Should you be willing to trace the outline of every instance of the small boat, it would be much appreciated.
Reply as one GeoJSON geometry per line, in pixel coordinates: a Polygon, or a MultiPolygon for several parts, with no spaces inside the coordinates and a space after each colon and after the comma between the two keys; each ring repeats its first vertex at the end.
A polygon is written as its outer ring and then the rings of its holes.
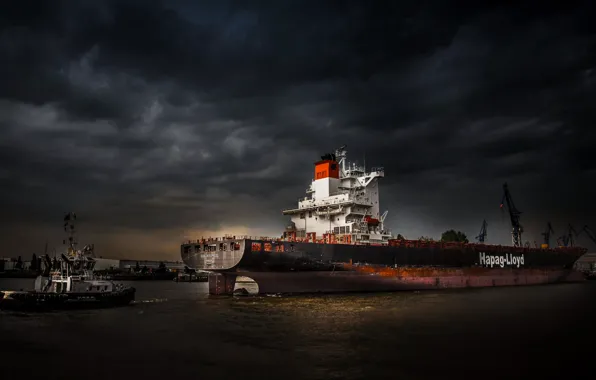
{"type": "MultiPolygon", "coordinates": [[[[94,276],[93,269],[96,263],[93,245],[87,245],[81,250],[76,250],[76,242],[73,236],[75,227],[71,224],[71,234],[66,254],[61,254],[59,258],[50,259],[49,255],[43,256],[44,262],[44,272],[35,279],[34,290],[24,291],[10,291],[4,290],[0,292],[0,309],[38,310],[115,307],[129,305],[135,298],[136,289],[110,280],[100,279],[94,276]]],[[[66,222],[77,218],[73,212],[64,217],[66,222]]]]}

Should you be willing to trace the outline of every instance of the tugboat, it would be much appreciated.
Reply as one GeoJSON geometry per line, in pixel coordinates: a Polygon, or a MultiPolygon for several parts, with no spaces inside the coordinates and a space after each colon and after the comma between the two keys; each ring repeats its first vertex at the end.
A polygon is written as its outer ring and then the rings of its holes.
{"type": "Polygon", "coordinates": [[[136,289],[108,280],[97,279],[92,272],[95,265],[94,245],[87,245],[81,250],[77,250],[74,235],[74,221],[77,215],[71,212],[65,216],[65,231],[70,225],[69,245],[66,254],[61,254],[59,258],[50,259],[49,255],[44,255],[44,272],[35,279],[34,291],[0,291],[0,309],[39,310],[89,308],[102,308],[129,305],[135,298],[136,289]]]}

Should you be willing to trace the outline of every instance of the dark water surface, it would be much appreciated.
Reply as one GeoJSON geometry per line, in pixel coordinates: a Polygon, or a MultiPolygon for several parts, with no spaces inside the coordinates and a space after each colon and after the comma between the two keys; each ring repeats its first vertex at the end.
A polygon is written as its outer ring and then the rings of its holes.
{"type": "MultiPolygon", "coordinates": [[[[0,371],[2,378],[37,377],[48,379],[164,379],[185,378],[231,379],[236,377],[262,379],[452,379],[574,378],[595,376],[596,355],[592,354],[596,329],[596,283],[451,291],[291,297],[209,298],[206,283],[178,283],[166,282],[135,282],[137,300],[133,306],[115,309],[37,314],[0,313],[0,371]]],[[[0,280],[0,289],[31,287],[33,280],[0,280]]]]}

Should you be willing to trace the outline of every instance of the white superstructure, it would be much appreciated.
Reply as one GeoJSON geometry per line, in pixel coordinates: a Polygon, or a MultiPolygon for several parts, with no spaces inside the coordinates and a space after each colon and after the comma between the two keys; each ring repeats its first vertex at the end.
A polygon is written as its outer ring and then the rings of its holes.
{"type": "Polygon", "coordinates": [[[380,215],[378,179],[384,177],[384,168],[372,168],[368,173],[365,167],[346,161],[346,146],[342,146],[332,154],[323,155],[321,160],[315,163],[315,177],[306,192],[307,196],[298,202],[298,208],[283,211],[283,215],[291,215],[291,224],[286,230],[284,238],[313,241],[323,239],[330,239],[335,242],[358,244],[387,244],[388,239],[392,237],[391,232],[384,228],[384,221],[387,215],[387,211],[380,215]]]}

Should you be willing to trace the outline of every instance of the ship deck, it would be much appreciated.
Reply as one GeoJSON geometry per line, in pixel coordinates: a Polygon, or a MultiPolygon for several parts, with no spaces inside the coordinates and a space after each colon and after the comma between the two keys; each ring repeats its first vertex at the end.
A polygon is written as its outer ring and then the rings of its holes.
{"type": "Polygon", "coordinates": [[[388,240],[388,244],[362,243],[355,242],[347,243],[343,243],[332,234],[324,239],[317,239],[313,240],[304,238],[288,239],[275,238],[262,236],[250,236],[246,235],[238,236],[227,236],[204,239],[190,240],[181,244],[184,246],[205,244],[210,245],[221,243],[243,240],[249,240],[254,242],[267,243],[263,244],[266,251],[270,249],[274,250],[273,246],[283,243],[305,243],[318,244],[341,245],[374,246],[381,246],[407,248],[419,249],[424,248],[443,250],[456,250],[497,253],[501,252],[520,253],[540,252],[559,253],[563,253],[567,252],[572,254],[587,253],[587,249],[582,247],[567,247],[561,246],[549,248],[533,247],[516,247],[505,245],[500,245],[473,243],[430,241],[420,240],[392,239],[388,240]]]}

